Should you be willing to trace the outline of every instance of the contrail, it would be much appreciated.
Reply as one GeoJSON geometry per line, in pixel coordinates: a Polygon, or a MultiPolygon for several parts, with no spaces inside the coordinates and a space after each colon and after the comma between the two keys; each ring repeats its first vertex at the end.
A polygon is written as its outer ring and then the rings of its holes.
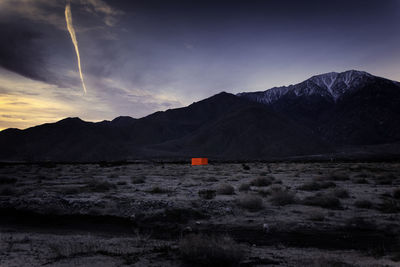
{"type": "Polygon", "coordinates": [[[87,92],[86,87],[84,81],[81,67],[80,56],[78,46],[78,44],[75,32],[72,21],[71,9],[69,1],[68,1],[66,5],[65,12],[65,16],[68,30],[70,34],[72,41],[74,45],[77,57],[78,65],[80,76],[85,95],[87,92]]]}

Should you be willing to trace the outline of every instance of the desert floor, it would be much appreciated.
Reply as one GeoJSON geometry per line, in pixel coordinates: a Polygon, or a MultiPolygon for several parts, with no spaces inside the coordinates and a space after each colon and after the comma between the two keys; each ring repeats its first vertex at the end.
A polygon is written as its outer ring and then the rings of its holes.
{"type": "Polygon", "coordinates": [[[400,266],[400,163],[333,163],[217,163],[204,166],[193,166],[189,164],[153,163],[118,165],[90,164],[3,164],[0,168],[0,266],[213,266],[400,266]]]}

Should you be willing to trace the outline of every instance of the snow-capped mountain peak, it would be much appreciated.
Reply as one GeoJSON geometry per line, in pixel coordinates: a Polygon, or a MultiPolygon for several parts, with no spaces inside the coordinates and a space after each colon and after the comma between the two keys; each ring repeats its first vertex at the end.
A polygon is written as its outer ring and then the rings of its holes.
{"type": "Polygon", "coordinates": [[[350,70],[341,73],[333,72],[313,76],[301,83],[294,85],[279,87],[275,87],[265,91],[250,93],[239,93],[238,96],[248,97],[255,101],[266,104],[272,103],[284,96],[288,94],[293,94],[296,96],[313,95],[317,95],[328,98],[335,102],[346,93],[358,89],[364,84],[369,82],[376,77],[364,71],[350,70]]]}

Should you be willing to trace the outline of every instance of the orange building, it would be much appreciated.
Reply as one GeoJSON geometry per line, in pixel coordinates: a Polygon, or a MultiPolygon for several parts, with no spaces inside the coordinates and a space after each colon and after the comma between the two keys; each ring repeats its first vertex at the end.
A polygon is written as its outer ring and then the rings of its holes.
{"type": "Polygon", "coordinates": [[[192,165],[207,165],[208,163],[208,158],[192,158],[192,165]]]}

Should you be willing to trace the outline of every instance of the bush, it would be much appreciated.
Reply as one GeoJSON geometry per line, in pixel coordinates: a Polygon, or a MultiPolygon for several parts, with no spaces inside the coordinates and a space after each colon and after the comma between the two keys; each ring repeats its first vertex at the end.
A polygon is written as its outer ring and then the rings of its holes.
{"type": "Polygon", "coordinates": [[[264,186],[268,186],[272,184],[272,182],[273,178],[272,180],[270,177],[260,177],[253,179],[250,183],[250,185],[259,187],[264,186]]]}
{"type": "Polygon", "coordinates": [[[244,183],[239,186],[239,191],[244,192],[242,191],[246,191],[246,192],[250,190],[250,184],[246,183],[244,183]]]}
{"type": "Polygon", "coordinates": [[[208,236],[200,234],[191,234],[183,237],[180,241],[179,246],[182,258],[191,265],[206,266],[238,266],[245,256],[245,252],[243,247],[237,243],[231,238],[227,236],[218,237],[208,236]]]}
{"type": "Polygon", "coordinates": [[[263,202],[261,198],[256,196],[248,195],[247,195],[240,197],[237,201],[238,206],[239,206],[250,211],[257,211],[263,209],[263,202]]]}
{"type": "Polygon", "coordinates": [[[243,169],[246,170],[250,170],[250,167],[247,165],[243,163],[242,166],[243,169]]]}
{"type": "Polygon", "coordinates": [[[333,190],[333,195],[338,198],[349,198],[349,194],[347,190],[342,188],[337,188],[333,190]]]}
{"type": "Polygon", "coordinates": [[[358,208],[361,208],[368,209],[372,208],[373,205],[371,201],[367,200],[358,200],[354,202],[354,206],[358,208]]]}
{"type": "Polygon", "coordinates": [[[217,193],[223,195],[230,195],[234,194],[235,189],[234,188],[234,187],[228,184],[222,184],[220,185],[219,185],[217,189],[217,193]]]}
{"type": "Polygon", "coordinates": [[[335,187],[336,185],[335,183],[331,182],[320,182],[312,181],[314,182],[309,182],[304,184],[297,188],[300,190],[307,191],[317,191],[323,189],[329,188],[331,187],[335,187]]]}
{"type": "Polygon", "coordinates": [[[198,193],[199,197],[203,199],[211,199],[215,198],[216,194],[216,191],[214,190],[209,190],[205,189],[203,190],[199,190],[198,193]]]}
{"type": "Polygon", "coordinates": [[[341,203],[339,199],[333,196],[327,195],[315,194],[317,195],[307,197],[303,199],[302,204],[312,206],[318,206],[323,208],[336,209],[342,208],[341,207],[341,203]]]}
{"type": "Polygon", "coordinates": [[[271,203],[275,205],[282,206],[295,203],[295,194],[288,191],[276,191],[271,193],[273,194],[272,195],[270,199],[271,203]]]}

